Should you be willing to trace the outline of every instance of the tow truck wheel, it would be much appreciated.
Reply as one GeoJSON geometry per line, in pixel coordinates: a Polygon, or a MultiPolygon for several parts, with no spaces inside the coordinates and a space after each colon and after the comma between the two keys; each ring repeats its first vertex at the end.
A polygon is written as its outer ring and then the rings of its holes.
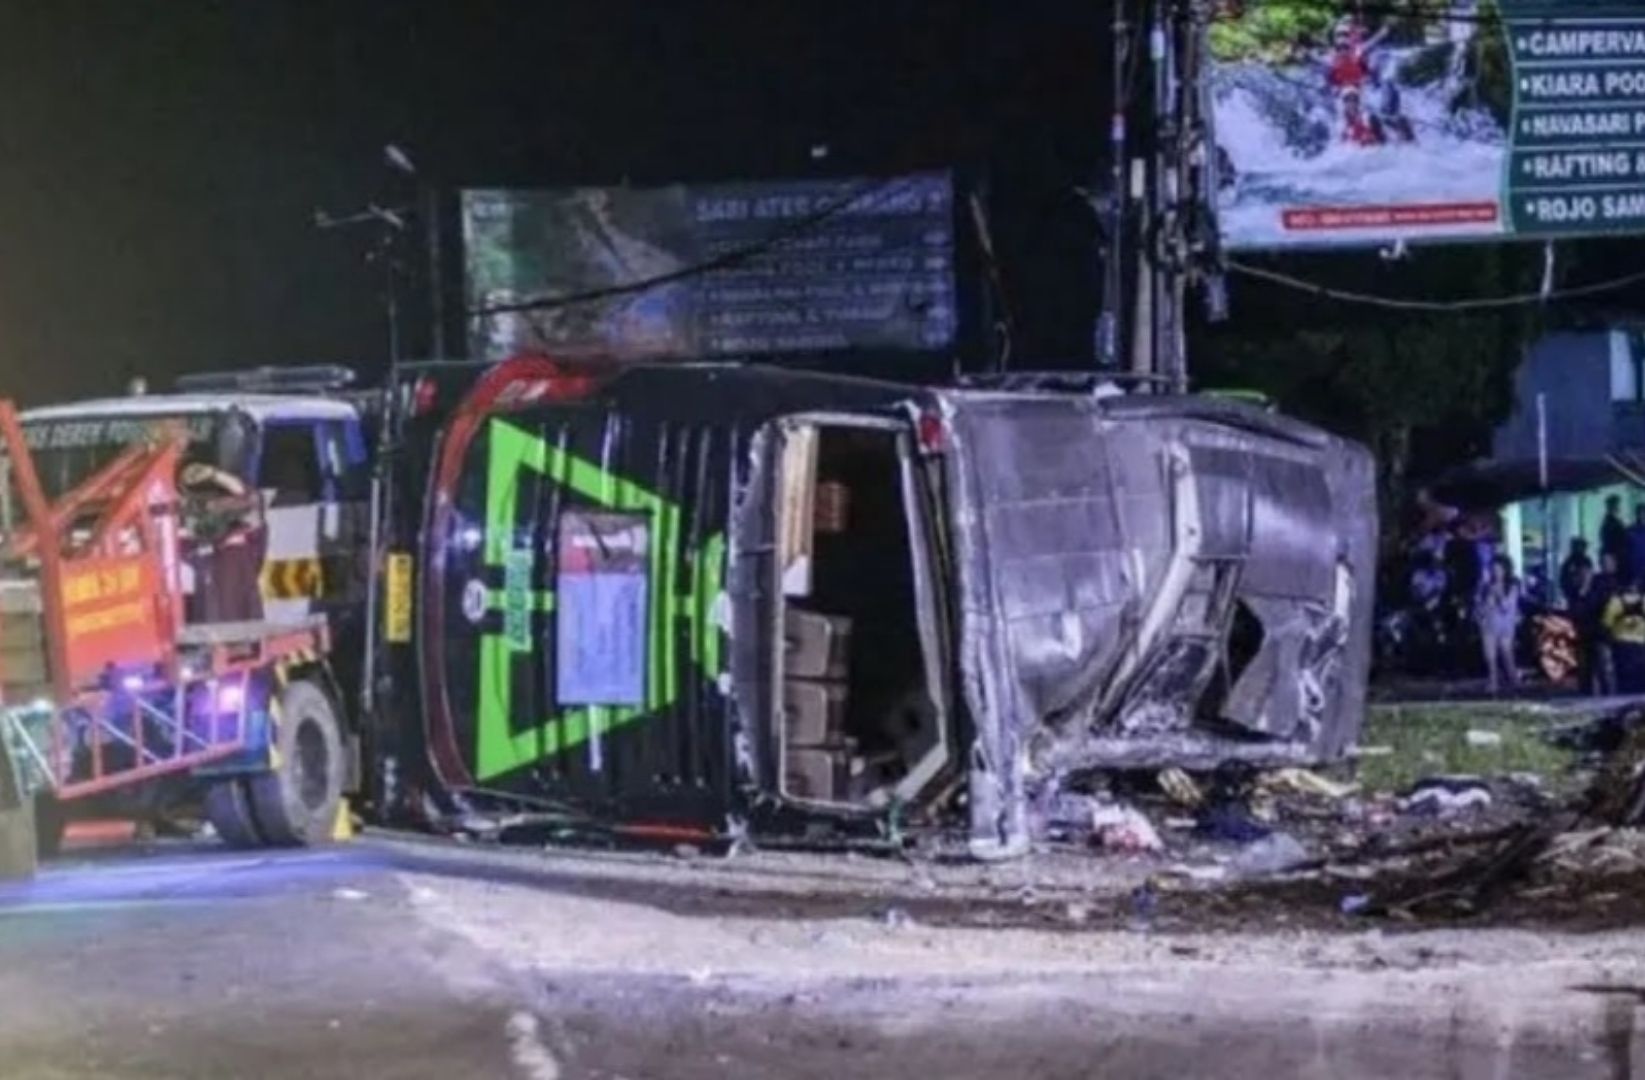
{"type": "Polygon", "coordinates": [[[205,801],[206,814],[219,838],[227,845],[237,848],[250,848],[264,846],[264,841],[257,827],[245,781],[239,778],[229,778],[215,783],[207,790],[205,801]]]}
{"type": "Polygon", "coordinates": [[[294,846],[322,844],[331,839],[343,793],[346,765],[340,728],[331,699],[316,683],[299,679],[289,684],[280,696],[280,715],[277,722],[278,768],[247,780],[255,820],[267,844],[294,846]]]}

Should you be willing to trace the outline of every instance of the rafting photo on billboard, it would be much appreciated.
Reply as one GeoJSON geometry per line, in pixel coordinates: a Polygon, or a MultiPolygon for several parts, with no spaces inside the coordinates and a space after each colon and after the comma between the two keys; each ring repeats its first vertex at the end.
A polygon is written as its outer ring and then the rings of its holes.
{"type": "Polygon", "coordinates": [[[1209,30],[1221,225],[1226,245],[1245,248],[1380,243],[1398,239],[1500,235],[1505,225],[1501,189],[1512,93],[1510,60],[1495,0],[1471,0],[1358,6],[1312,0],[1222,0],[1209,30]]]}

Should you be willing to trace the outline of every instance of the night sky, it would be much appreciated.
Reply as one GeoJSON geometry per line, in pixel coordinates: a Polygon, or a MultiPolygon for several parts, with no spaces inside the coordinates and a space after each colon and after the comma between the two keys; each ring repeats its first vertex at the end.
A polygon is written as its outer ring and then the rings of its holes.
{"type": "MultiPolygon", "coordinates": [[[[1092,181],[1106,135],[1107,17],[1101,4],[809,3],[352,2],[4,0],[0,13],[0,349],[8,392],[32,401],[119,390],[134,373],[162,386],[174,372],[265,363],[346,360],[370,371],[385,354],[376,274],[362,262],[369,236],[315,230],[313,212],[409,200],[410,184],[382,163],[383,143],[399,143],[439,186],[633,182],[870,173],[953,165],[986,176],[1022,354],[1068,356],[1088,353],[1097,282],[1091,219],[1071,187],[1092,181]]],[[[414,310],[408,352],[426,351],[426,321],[414,310]]]]}

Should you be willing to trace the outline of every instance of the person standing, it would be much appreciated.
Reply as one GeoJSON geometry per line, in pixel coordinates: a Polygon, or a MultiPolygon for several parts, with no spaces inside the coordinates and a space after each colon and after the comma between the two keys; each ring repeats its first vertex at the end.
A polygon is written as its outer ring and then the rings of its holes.
{"type": "Polygon", "coordinates": [[[1594,632],[1595,664],[1594,674],[1596,695],[1611,696],[1617,692],[1615,669],[1610,640],[1604,621],[1605,613],[1612,598],[1620,592],[1623,584],[1618,557],[1614,553],[1605,552],[1600,555],[1600,569],[1593,579],[1591,602],[1600,615],[1594,632]]]}
{"type": "Polygon", "coordinates": [[[1627,530],[1621,515],[1621,498],[1612,494],[1605,499],[1605,512],[1600,529],[1600,550],[1602,555],[1609,554],[1614,556],[1618,565],[1618,570],[1626,570],[1627,543],[1626,538],[1627,530]]]}
{"type": "Polygon", "coordinates": [[[1645,691],[1645,592],[1637,579],[1631,577],[1622,588],[1606,605],[1604,620],[1615,668],[1617,693],[1637,694],[1645,691]]]}
{"type": "Polygon", "coordinates": [[[1567,613],[1578,634],[1580,685],[1585,694],[1602,696],[1610,692],[1609,653],[1604,647],[1605,630],[1603,625],[1604,609],[1609,597],[1601,595],[1591,563],[1576,564],[1570,583],[1562,586],[1567,613]]]}
{"type": "Polygon", "coordinates": [[[1567,555],[1560,565],[1559,574],[1559,583],[1560,595],[1569,605],[1579,571],[1585,571],[1590,581],[1594,574],[1594,564],[1588,552],[1588,543],[1583,537],[1571,538],[1567,555]]]}
{"type": "Polygon", "coordinates": [[[1507,557],[1499,556],[1492,560],[1489,574],[1482,586],[1475,607],[1475,616],[1485,657],[1490,695],[1498,695],[1504,677],[1510,687],[1517,687],[1519,679],[1515,656],[1515,644],[1520,617],[1521,589],[1507,557]]]}

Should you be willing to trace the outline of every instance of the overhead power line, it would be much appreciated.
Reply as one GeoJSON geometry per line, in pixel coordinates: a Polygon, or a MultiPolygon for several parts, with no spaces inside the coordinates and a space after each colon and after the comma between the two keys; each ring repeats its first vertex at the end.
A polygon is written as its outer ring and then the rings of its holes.
{"type": "Polygon", "coordinates": [[[1451,313],[1509,308],[1577,298],[1612,291],[1645,282],[1645,271],[1590,284],[1551,290],[1545,294],[1539,291],[1497,297],[1448,300],[1426,300],[1385,296],[1330,287],[1287,274],[1237,262],[1229,262],[1229,269],[1240,274],[1324,298],[1397,310],[1451,313]]]}

